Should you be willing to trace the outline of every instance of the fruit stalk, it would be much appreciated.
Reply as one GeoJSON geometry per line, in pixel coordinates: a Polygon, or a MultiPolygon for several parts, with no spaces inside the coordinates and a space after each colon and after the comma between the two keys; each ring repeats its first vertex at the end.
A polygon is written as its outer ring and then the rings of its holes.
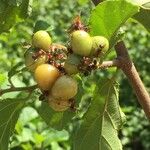
{"type": "Polygon", "coordinates": [[[22,87],[11,87],[6,89],[0,90],[0,96],[1,96],[6,93],[10,92],[14,92],[25,91],[30,92],[36,89],[37,87],[37,85],[32,85],[34,86],[22,87]]]}

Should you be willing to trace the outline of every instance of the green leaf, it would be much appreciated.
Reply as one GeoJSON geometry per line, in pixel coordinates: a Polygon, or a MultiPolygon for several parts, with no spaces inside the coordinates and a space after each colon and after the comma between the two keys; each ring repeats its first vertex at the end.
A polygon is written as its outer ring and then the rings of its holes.
{"type": "Polygon", "coordinates": [[[107,79],[108,80],[101,79],[101,81],[97,83],[98,87],[97,85],[94,96],[90,106],[85,115],[78,131],[75,133],[74,138],[74,142],[73,149],[76,150],[82,150],[86,149],[93,150],[121,150],[122,148],[120,140],[119,140],[117,131],[119,130],[123,123],[122,115],[120,109],[118,101],[118,90],[116,84],[114,81],[107,79]]]}
{"type": "Polygon", "coordinates": [[[11,27],[16,23],[20,21],[22,21],[22,19],[25,19],[28,15],[29,4],[29,0],[24,0],[17,2],[19,1],[13,0],[15,1],[10,0],[6,1],[4,0],[0,0],[0,33],[3,32],[8,32],[11,27]]]}
{"type": "Polygon", "coordinates": [[[87,0],[78,0],[78,2],[80,5],[84,5],[89,1],[87,0]]]}
{"type": "Polygon", "coordinates": [[[113,45],[116,41],[116,37],[118,29],[131,17],[138,12],[139,8],[138,6],[129,2],[125,0],[108,0],[110,1],[105,1],[96,6],[96,8],[92,11],[90,19],[90,22],[91,34],[95,36],[96,35],[100,35],[104,36],[110,40],[111,45],[113,45]]]}
{"type": "Polygon", "coordinates": [[[49,107],[47,103],[42,102],[41,106],[38,108],[37,109],[37,110],[39,114],[47,124],[48,125],[53,128],[59,130],[61,130],[65,128],[68,124],[69,122],[70,124],[72,117],[76,114],[73,112],[68,110],[68,111],[61,112],[57,112],[53,110],[49,107]]]}
{"type": "Polygon", "coordinates": [[[0,101],[0,149],[2,150],[6,150],[8,149],[8,145],[9,139],[12,134],[19,116],[19,114],[24,105],[24,100],[23,102],[20,98],[19,100],[17,99],[8,99],[6,100],[0,101]]]}
{"type": "Polygon", "coordinates": [[[148,3],[146,3],[141,6],[140,11],[140,12],[134,15],[133,18],[134,19],[136,20],[144,26],[147,30],[148,31],[150,32],[150,2],[148,3]]]}
{"type": "Polygon", "coordinates": [[[22,0],[22,4],[21,2],[19,7],[20,13],[19,14],[20,18],[22,18],[23,19],[28,17],[30,13],[31,9],[31,5],[30,7],[31,3],[31,0],[22,0]]]}
{"type": "Polygon", "coordinates": [[[35,24],[34,29],[34,33],[40,30],[44,30],[51,31],[52,29],[50,25],[50,23],[49,25],[46,21],[38,20],[35,24]]]}
{"type": "Polygon", "coordinates": [[[28,69],[26,67],[19,70],[19,69],[23,64],[23,62],[19,62],[19,63],[12,67],[10,71],[8,73],[8,78],[10,78],[16,74],[22,71],[24,71],[28,69]]]}
{"type": "Polygon", "coordinates": [[[2,73],[1,75],[0,73],[0,88],[4,82],[5,82],[7,78],[6,74],[2,73]]]}

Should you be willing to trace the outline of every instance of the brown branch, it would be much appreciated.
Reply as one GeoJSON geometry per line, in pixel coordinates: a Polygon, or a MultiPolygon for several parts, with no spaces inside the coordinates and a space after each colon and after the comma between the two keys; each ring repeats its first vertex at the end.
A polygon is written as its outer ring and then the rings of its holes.
{"type": "MultiPolygon", "coordinates": [[[[143,109],[148,119],[150,119],[150,97],[141,79],[140,78],[138,73],[132,61],[129,56],[127,49],[123,41],[116,43],[115,49],[117,54],[117,60],[120,62],[117,64],[121,65],[119,66],[127,77],[129,81],[135,92],[139,102],[143,109]]],[[[101,0],[92,0],[95,5],[103,1],[101,0]]]]}
{"type": "Polygon", "coordinates": [[[122,40],[121,42],[117,43],[117,45],[115,47],[116,52],[118,57],[118,59],[120,63],[120,67],[124,73],[127,77],[136,94],[136,95],[141,106],[142,106],[145,113],[148,119],[149,118],[150,120],[150,97],[143,83],[140,78],[138,73],[133,63],[129,57],[127,49],[124,44],[122,40]]]}
{"type": "Polygon", "coordinates": [[[10,92],[14,92],[25,91],[30,92],[37,88],[37,85],[32,85],[34,86],[24,87],[11,87],[7,89],[0,90],[0,96],[1,96],[6,93],[10,92]]]}

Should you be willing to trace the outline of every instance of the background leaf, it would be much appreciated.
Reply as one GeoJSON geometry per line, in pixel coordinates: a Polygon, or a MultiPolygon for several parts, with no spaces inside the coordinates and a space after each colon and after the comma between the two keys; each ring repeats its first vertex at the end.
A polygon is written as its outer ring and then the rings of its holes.
{"type": "Polygon", "coordinates": [[[15,1],[10,0],[6,1],[4,0],[0,0],[0,33],[2,32],[6,32],[14,25],[15,25],[16,22],[21,21],[21,20],[26,18],[28,15],[29,4],[29,0],[24,0],[20,1],[14,0],[15,1]]]}
{"type": "Polygon", "coordinates": [[[83,5],[87,3],[89,1],[87,0],[78,0],[78,3],[81,5],[83,5]]]}
{"type": "Polygon", "coordinates": [[[84,117],[80,127],[79,129],[74,136],[74,142],[73,149],[76,150],[90,149],[101,150],[121,150],[122,148],[120,140],[119,140],[117,131],[119,130],[123,123],[123,121],[119,106],[118,99],[118,91],[116,87],[117,87],[113,80],[108,80],[110,79],[104,80],[104,79],[99,82],[98,81],[98,86],[96,87],[94,97],[89,108],[84,117]]]}
{"type": "Polygon", "coordinates": [[[24,103],[25,102],[20,99],[9,99],[1,101],[0,102],[0,149],[2,150],[6,150],[8,149],[8,145],[9,139],[12,134],[15,127],[15,125],[18,119],[19,115],[20,112],[23,107],[24,103]]]}

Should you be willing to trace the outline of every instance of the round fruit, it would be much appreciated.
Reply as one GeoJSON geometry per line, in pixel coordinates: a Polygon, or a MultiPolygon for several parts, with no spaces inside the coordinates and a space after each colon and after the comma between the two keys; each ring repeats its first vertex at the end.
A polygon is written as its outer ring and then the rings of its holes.
{"type": "Polygon", "coordinates": [[[93,44],[92,47],[91,55],[97,54],[95,53],[98,51],[105,53],[106,53],[109,48],[109,43],[107,39],[105,37],[101,36],[96,36],[92,37],[93,44]]]}
{"type": "Polygon", "coordinates": [[[51,39],[51,38],[47,32],[42,30],[38,31],[33,35],[32,43],[33,45],[34,46],[37,48],[40,48],[46,51],[48,51],[52,42],[51,39]]]}
{"type": "Polygon", "coordinates": [[[77,55],[73,54],[71,54],[71,56],[70,54],[65,62],[64,67],[64,68],[66,72],[70,75],[72,74],[76,74],[80,71],[78,69],[78,65],[79,65],[81,61],[81,57],[77,55]]]}
{"type": "Polygon", "coordinates": [[[79,71],[76,65],[70,64],[66,62],[65,61],[64,68],[67,74],[72,75],[73,74],[77,74],[79,71]]]}
{"type": "Polygon", "coordinates": [[[71,45],[72,49],[75,54],[78,54],[82,56],[89,56],[91,51],[92,45],[92,40],[89,34],[86,32],[82,30],[76,30],[78,31],[74,31],[71,35],[71,45]]]}
{"type": "Polygon", "coordinates": [[[36,68],[36,69],[34,74],[36,82],[37,82],[39,87],[43,90],[45,90],[45,91],[50,89],[54,83],[60,75],[60,72],[53,66],[49,64],[43,64],[39,66],[36,68]]]}
{"type": "Polygon", "coordinates": [[[29,48],[25,53],[24,55],[25,59],[25,64],[28,69],[28,70],[32,71],[36,71],[35,70],[39,65],[43,64],[47,61],[47,57],[45,55],[43,56],[39,56],[37,59],[33,59],[33,56],[35,52],[35,50],[31,48],[29,48]]]}
{"type": "Polygon", "coordinates": [[[56,99],[50,95],[48,98],[48,103],[51,108],[55,111],[63,111],[67,110],[70,106],[69,100],[62,100],[56,99]]]}
{"type": "Polygon", "coordinates": [[[74,97],[77,93],[78,88],[76,80],[75,80],[72,78],[68,76],[64,75],[60,77],[59,77],[54,84],[51,90],[51,92],[52,96],[56,98],[57,99],[69,99],[74,97]]]}

